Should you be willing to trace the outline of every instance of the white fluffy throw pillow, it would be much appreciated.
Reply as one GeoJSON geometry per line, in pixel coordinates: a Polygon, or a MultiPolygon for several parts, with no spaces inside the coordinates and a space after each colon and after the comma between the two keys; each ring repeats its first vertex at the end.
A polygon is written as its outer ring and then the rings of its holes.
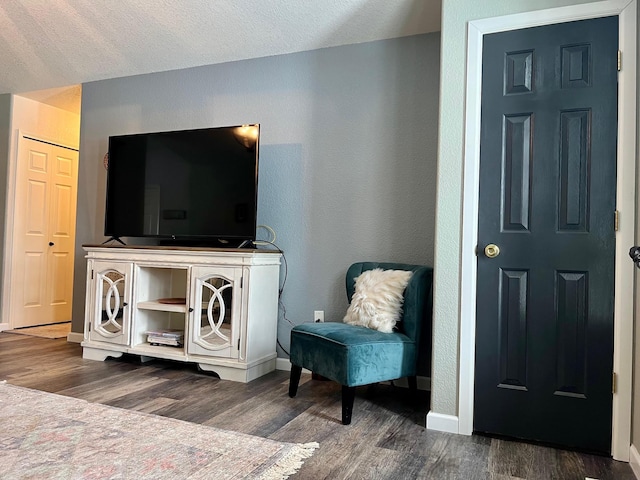
{"type": "Polygon", "coordinates": [[[362,326],[388,333],[392,332],[401,315],[404,298],[404,291],[412,274],[412,271],[396,270],[385,270],[378,268],[364,272],[355,279],[355,290],[351,303],[343,320],[345,323],[362,326]]]}

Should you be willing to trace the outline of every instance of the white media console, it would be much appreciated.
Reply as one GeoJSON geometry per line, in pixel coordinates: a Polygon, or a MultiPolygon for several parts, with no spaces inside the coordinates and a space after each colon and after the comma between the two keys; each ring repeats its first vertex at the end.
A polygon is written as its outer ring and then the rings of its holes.
{"type": "Polygon", "coordinates": [[[86,306],[83,347],[83,358],[102,361],[109,357],[119,357],[126,353],[140,355],[142,359],[159,358],[196,363],[204,370],[216,372],[221,379],[248,382],[275,369],[276,355],[280,252],[268,250],[171,247],[109,247],[88,245],[83,247],[87,254],[87,275],[86,306]],[[157,344],[162,330],[173,345],[157,344]],[[150,344],[148,332],[157,332],[150,344]]]}

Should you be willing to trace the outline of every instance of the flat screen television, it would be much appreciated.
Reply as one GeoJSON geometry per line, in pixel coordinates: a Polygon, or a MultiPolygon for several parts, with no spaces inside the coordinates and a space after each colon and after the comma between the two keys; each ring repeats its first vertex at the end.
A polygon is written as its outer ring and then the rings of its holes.
{"type": "Polygon", "coordinates": [[[259,124],[189,130],[110,136],[109,145],[105,223],[104,235],[117,239],[123,237],[156,238],[162,244],[217,246],[240,246],[255,240],[256,230],[258,154],[259,150],[259,124]]]}

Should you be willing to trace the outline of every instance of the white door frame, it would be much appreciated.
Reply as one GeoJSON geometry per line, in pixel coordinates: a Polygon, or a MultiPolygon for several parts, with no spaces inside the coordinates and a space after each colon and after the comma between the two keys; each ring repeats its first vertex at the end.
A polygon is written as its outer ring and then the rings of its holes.
{"type": "Polygon", "coordinates": [[[635,242],[636,137],[636,0],[607,0],[474,21],[468,23],[467,76],[465,120],[463,223],[461,260],[459,405],[458,410],[458,433],[470,435],[473,430],[477,258],[475,252],[477,242],[478,214],[481,92],[483,35],[487,34],[544,25],[615,15],[619,15],[619,48],[622,52],[623,66],[619,74],[617,168],[617,209],[620,213],[620,227],[616,235],[614,341],[614,370],[617,374],[617,393],[613,395],[613,421],[612,454],[615,460],[629,461],[631,426],[634,294],[634,266],[628,255],[628,250],[635,242]]]}

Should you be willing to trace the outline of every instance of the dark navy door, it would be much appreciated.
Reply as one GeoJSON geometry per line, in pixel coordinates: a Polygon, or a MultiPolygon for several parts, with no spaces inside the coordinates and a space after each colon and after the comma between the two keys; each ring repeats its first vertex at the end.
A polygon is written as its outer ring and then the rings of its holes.
{"type": "Polygon", "coordinates": [[[482,91],[482,129],[481,134],[474,430],[602,452],[610,452],[612,415],[613,327],[616,174],[618,17],[608,17],[488,35],[484,37],[482,91]]]}

